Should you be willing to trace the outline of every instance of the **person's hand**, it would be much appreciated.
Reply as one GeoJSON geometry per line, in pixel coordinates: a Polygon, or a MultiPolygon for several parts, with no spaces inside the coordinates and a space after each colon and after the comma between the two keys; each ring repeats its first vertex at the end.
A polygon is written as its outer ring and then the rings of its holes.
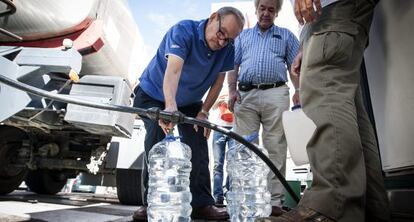
{"type": "Polygon", "coordinates": [[[299,93],[300,92],[296,91],[293,96],[292,99],[293,105],[299,105],[300,103],[299,93]]]}
{"type": "Polygon", "coordinates": [[[235,102],[241,103],[241,98],[239,92],[240,91],[235,90],[230,92],[229,92],[228,109],[232,112],[234,112],[234,108],[235,102]]]}
{"type": "Polygon", "coordinates": [[[306,23],[314,21],[317,17],[317,15],[320,15],[322,11],[322,7],[320,1],[321,0],[295,0],[294,11],[296,17],[299,23],[302,25],[306,23]],[[316,7],[316,12],[314,7],[314,6],[316,7]]]}
{"type": "MultiPolygon", "coordinates": [[[[165,134],[168,134],[169,131],[173,129],[175,125],[174,123],[165,121],[166,120],[159,119],[159,125],[162,129],[165,134]]],[[[163,110],[166,112],[170,112],[172,113],[178,110],[177,107],[167,107],[163,110]]]]}
{"type": "MultiPolygon", "coordinates": [[[[200,111],[197,115],[196,118],[197,119],[201,120],[208,121],[208,115],[203,112],[200,111]]],[[[204,128],[204,137],[208,139],[210,135],[211,130],[208,128],[204,128]]],[[[196,125],[194,125],[194,129],[197,133],[198,129],[198,126],[196,125]]]]}
{"type": "Polygon", "coordinates": [[[300,76],[300,72],[302,60],[303,54],[302,49],[296,56],[291,66],[291,74],[294,76],[298,77],[300,76]]]}

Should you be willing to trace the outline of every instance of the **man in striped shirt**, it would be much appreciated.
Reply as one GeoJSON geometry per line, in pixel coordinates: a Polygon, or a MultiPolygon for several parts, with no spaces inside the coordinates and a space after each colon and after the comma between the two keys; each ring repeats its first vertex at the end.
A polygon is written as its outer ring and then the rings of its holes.
{"type": "MultiPolygon", "coordinates": [[[[293,33],[286,29],[274,25],[274,21],[280,11],[282,4],[282,0],[255,0],[256,14],[259,21],[255,27],[244,30],[235,41],[235,70],[229,73],[228,79],[229,91],[229,107],[233,110],[235,117],[234,128],[235,132],[241,135],[248,135],[259,131],[261,124],[263,129],[262,138],[264,146],[269,151],[269,157],[283,175],[286,169],[286,155],[287,151],[286,140],[283,132],[281,115],[283,111],[289,109],[289,89],[286,83],[288,81],[287,72],[299,50],[299,42],[293,33]]],[[[280,182],[273,174],[272,176],[270,186],[272,210],[272,215],[275,216],[282,214],[281,206],[281,202],[283,187],[280,182]]],[[[293,85],[298,88],[298,78],[292,78],[293,85]]],[[[298,92],[296,91],[294,98],[294,103],[298,103],[298,92]]]]}
{"type": "Polygon", "coordinates": [[[369,29],[372,19],[374,8],[378,0],[295,0],[295,14],[298,20],[302,24],[306,23],[303,35],[303,50],[299,53],[292,66],[292,74],[300,76],[301,84],[300,98],[304,112],[317,126],[315,133],[307,145],[307,151],[313,175],[313,182],[311,188],[306,191],[297,208],[277,218],[264,218],[257,221],[358,221],[390,221],[390,212],[382,175],[378,148],[373,129],[364,107],[360,86],[360,68],[364,50],[368,42],[369,29]]]}

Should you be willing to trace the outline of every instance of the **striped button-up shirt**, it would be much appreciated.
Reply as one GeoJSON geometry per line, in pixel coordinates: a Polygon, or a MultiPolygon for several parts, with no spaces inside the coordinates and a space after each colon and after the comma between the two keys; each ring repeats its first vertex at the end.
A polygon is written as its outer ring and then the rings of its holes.
{"type": "Polygon", "coordinates": [[[235,45],[235,65],[240,65],[240,71],[238,81],[242,83],[258,84],[269,83],[274,83],[280,81],[287,82],[287,70],[291,65],[299,49],[299,43],[294,34],[287,29],[279,27],[274,25],[266,31],[262,33],[257,24],[254,28],[246,29],[236,38],[235,45]]]}
{"type": "MultiPolygon", "coordinates": [[[[324,7],[329,5],[335,2],[340,1],[338,0],[320,0],[321,6],[324,7]]],[[[295,0],[290,0],[293,7],[295,4],[295,0]]]]}
{"type": "Polygon", "coordinates": [[[337,0],[321,0],[321,6],[324,7],[329,5],[333,3],[339,1],[337,0]]]}

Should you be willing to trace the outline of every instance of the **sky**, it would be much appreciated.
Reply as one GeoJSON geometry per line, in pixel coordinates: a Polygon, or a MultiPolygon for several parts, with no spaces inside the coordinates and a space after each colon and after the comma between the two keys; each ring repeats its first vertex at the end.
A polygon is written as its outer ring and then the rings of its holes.
{"type": "MultiPolygon", "coordinates": [[[[184,19],[199,20],[208,18],[211,12],[211,3],[234,2],[235,0],[160,0],[128,0],[133,16],[137,23],[145,44],[148,53],[153,56],[163,36],[170,27],[179,21],[184,19]]],[[[251,0],[237,0],[238,1],[243,1],[252,2],[251,0]]]]}

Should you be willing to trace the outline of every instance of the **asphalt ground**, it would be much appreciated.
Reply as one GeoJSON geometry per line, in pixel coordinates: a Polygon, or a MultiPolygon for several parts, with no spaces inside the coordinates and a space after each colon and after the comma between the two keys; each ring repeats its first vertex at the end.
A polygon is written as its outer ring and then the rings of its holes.
{"type": "Polygon", "coordinates": [[[33,222],[50,221],[69,222],[73,221],[80,222],[127,221],[132,221],[132,215],[137,206],[130,206],[120,205],[115,195],[104,195],[85,193],[59,193],[55,195],[40,195],[26,191],[14,191],[13,193],[4,196],[0,196],[0,222],[30,221],[33,222]]]}
{"type": "MultiPolygon", "coordinates": [[[[133,221],[132,216],[137,206],[120,205],[116,195],[112,194],[73,193],[59,193],[55,195],[41,195],[31,192],[23,190],[16,190],[8,195],[0,196],[0,222],[16,222],[20,221],[37,222],[126,222],[133,221]]],[[[196,220],[193,222],[207,222],[203,220],[196,220]]],[[[214,222],[216,221],[207,221],[214,222]]]]}

